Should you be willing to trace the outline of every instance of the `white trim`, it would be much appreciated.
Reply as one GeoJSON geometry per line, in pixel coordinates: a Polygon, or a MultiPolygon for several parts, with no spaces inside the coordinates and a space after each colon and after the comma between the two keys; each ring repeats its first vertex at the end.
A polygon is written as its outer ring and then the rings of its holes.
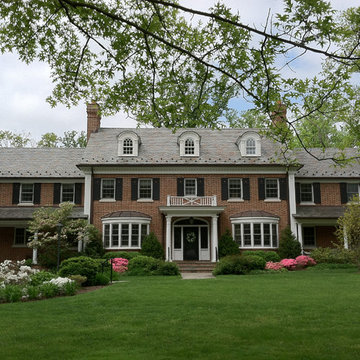
{"type": "Polygon", "coordinates": [[[33,205],[34,203],[35,188],[34,183],[21,183],[20,185],[19,194],[19,198],[18,200],[19,204],[24,205],[22,204],[26,205],[30,204],[33,205]],[[22,201],[23,184],[24,185],[32,185],[32,200],[30,201],[22,201]]]}
{"type": "Polygon", "coordinates": [[[138,150],[140,143],[140,139],[138,135],[133,131],[132,131],[127,130],[122,132],[117,136],[118,148],[118,156],[125,157],[137,157],[138,155],[138,150]],[[124,140],[125,140],[128,139],[132,140],[132,153],[130,154],[124,154],[123,149],[124,151],[124,140]]]}
{"type": "Polygon", "coordinates": [[[153,201],[153,178],[139,178],[137,184],[138,184],[137,197],[137,201],[144,201],[146,202],[150,200],[153,201]],[[151,192],[150,197],[140,197],[140,183],[145,180],[150,181],[151,192]]]}
{"type": "Polygon", "coordinates": [[[85,176],[84,196],[84,214],[88,216],[88,220],[90,217],[92,196],[91,192],[92,184],[92,177],[91,173],[86,173],[85,176]]]}
{"type": "Polygon", "coordinates": [[[244,201],[243,196],[243,178],[237,178],[233,177],[235,178],[228,178],[227,190],[228,192],[228,201],[233,201],[235,202],[244,201]],[[237,197],[230,197],[230,182],[233,180],[240,180],[240,190],[241,196],[236,198],[237,197]]]}
{"type": "Polygon", "coordinates": [[[183,157],[199,157],[200,153],[200,136],[194,131],[184,131],[178,138],[178,143],[180,146],[180,156],[183,157]],[[192,140],[194,145],[194,153],[192,154],[186,154],[185,149],[185,144],[188,139],[192,140]]]}
{"type": "Polygon", "coordinates": [[[280,196],[280,185],[279,178],[265,178],[264,181],[264,195],[265,197],[264,201],[281,201],[280,196]],[[266,189],[266,184],[268,180],[275,180],[277,184],[277,196],[275,197],[267,197],[266,193],[267,187],[266,189]]]}
{"type": "Polygon", "coordinates": [[[73,204],[75,203],[75,184],[73,183],[66,183],[68,184],[61,183],[60,196],[60,203],[61,203],[65,202],[64,200],[63,202],[63,186],[66,185],[72,185],[72,191],[73,189],[72,194],[73,196],[72,201],[66,201],[67,202],[69,202],[73,204]]]}
{"type": "Polygon", "coordinates": [[[34,176],[30,178],[14,177],[9,177],[0,179],[0,183],[12,184],[15,183],[35,183],[35,182],[43,184],[52,184],[61,182],[62,183],[74,183],[74,181],[77,183],[84,183],[85,181],[85,176],[83,175],[83,176],[78,178],[74,177],[68,178],[64,178],[60,176],[49,179],[50,178],[36,177],[34,176]]]}
{"type": "Polygon", "coordinates": [[[116,186],[116,182],[115,178],[101,178],[100,195],[100,200],[115,200],[116,186]],[[111,181],[109,180],[113,181],[113,197],[103,197],[103,182],[106,181],[111,181]]]}
{"type": "Polygon", "coordinates": [[[184,190],[183,188],[184,196],[187,197],[197,197],[198,189],[198,185],[197,178],[184,178],[184,190]],[[186,191],[186,182],[190,180],[193,180],[195,184],[195,194],[187,194],[186,191]]]}
{"type": "Polygon", "coordinates": [[[295,180],[295,176],[294,172],[289,172],[288,175],[288,179],[289,203],[290,223],[290,227],[292,232],[295,234],[297,229],[296,225],[296,221],[293,215],[296,214],[297,209],[296,208],[296,195],[295,180]]]}

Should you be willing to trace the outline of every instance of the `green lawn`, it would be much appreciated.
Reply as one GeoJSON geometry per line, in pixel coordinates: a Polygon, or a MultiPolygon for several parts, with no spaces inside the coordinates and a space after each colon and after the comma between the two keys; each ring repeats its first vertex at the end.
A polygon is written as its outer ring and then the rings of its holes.
{"type": "Polygon", "coordinates": [[[206,280],[182,280],[178,278],[154,277],[145,278],[125,277],[126,282],[118,283],[96,291],[72,297],[66,297],[34,302],[7,304],[0,305],[0,359],[37,359],[142,359],[267,359],[360,359],[360,273],[339,270],[324,272],[301,271],[282,274],[243,276],[224,276],[206,280]]]}

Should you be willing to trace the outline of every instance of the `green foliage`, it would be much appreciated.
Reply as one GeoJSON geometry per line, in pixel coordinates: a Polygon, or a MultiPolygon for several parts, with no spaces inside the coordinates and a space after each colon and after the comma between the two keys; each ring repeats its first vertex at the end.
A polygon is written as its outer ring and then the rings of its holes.
{"type": "Polygon", "coordinates": [[[337,270],[342,270],[357,271],[358,268],[357,265],[349,263],[319,263],[315,266],[314,266],[307,268],[307,271],[318,271],[337,270]]]}
{"type": "Polygon", "coordinates": [[[179,268],[177,264],[172,262],[161,262],[159,265],[157,272],[158,275],[171,276],[180,275],[180,273],[179,268]]]}
{"type": "Polygon", "coordinates": [[[240,275],[247,274],[253,270],[264,270],[266,262],[262,257],[255,255],[230,255],[232,256],[227,256],[220,259],[220,260],[216,265],[213,272],[214,275],[220,275],[235,274],[240,275]]]}
{"type": "MultiPolygon", "coordinates": [[[[55,243],[51,243],[45,247],[41,247],[38,251],[38,264],[45,268],[52,270],[56,270],[57,264],[57,256],[58,248],[55,243]]],[[[66,245],[62,245],[60,249],[60,262],[67,259],[72,257],[76,257],[79,253],[77,251],[70,249],[66,245]]]]}
{"type": "Polygon", "coordinates": [[[40,291],[39,284],[35,285],[29,285],[26,287],[26,291],[28,295],[29,300],[33,300],[41,298],[40,297],[40,291]]]}
{"type": "Polygon", "coordinates": [[[0,147],[24,147],[31,144],[30,134],[20,133],[15,133],[10,131],[4,130],[0,130],[0,147]]]}
{"type": "Polygon", "coordinates": [[[140,255],[130,260],[128,266],[128,275],[154,275],[158,269],[160,264],[161,260],[146,256],[140,255]]]}
{"type": "Polygon", "coordinates": [[[281,233],[279,244],[278,253],[281,259],[289,258],[294,259],[298,256],[301,255],[301,246],[294,235],[291,231],[290,227],[286,227],[281,233]]]}
{"type": "Polygon", "coordinates": [[[62,293],[66,296],[74,296],[77,292],[79,285],[78,286],[77,282],[68,282],[64,284],[62,288],[62,293]]]}
{"type": "Polygon", "coordinates": [[[107,259],[116,258],[123,258],[129,260],[133,259],[133,258],[138,256],[141,255],[139,252],[118,251],[113,251],[115,252],[108,252],[104,254],[103,258],[107,259]]]}
{"type": "Polygon", "coordinates": [[[88,231],[88,236],[89,240],[86,244],[85,250],[84,251],[85,255],[94,258],[100,258],[104,256],[105,252],[102,241],[100,232],[99,232],[97,228],[93,227],[90,227],[88,231]]]}
{"type": "Polygon", "coordinates": [[[50,133],[46,133],[42,135],[41,139],[37,144],[38,147],[43,148],[49,148],[57,147],[59,143],[60,139],[55,133],[51,132],[50,133]]]}
{"type": "Polygon", "coordinates": [[[40,271],[30,276],[30,284],[34,286],[36,286],[42,284],[43,282],[48,281],[56,277],[57,276],[53,273],[46,271],[40,271]]]}
{"type": "Polygon", "coordinates": [[[267,262],[271,261],[272,262],[279,262],[281,259],[277,252],[273,251],[253,250],[255,251],[247,250],[246,251],[242,251],[241,254],[242,256],[253,255],[259,256],[261,257],[267,262]]]}
{"type": "Polygon", "coordinates": [[[311,256],[318,264],[322,263],[335,264],[354,264],[356,261],[356,253],[353,251],[339,247],[337,248],[317,248],[311,251],[311,256]]]}
{"type": "Polygon", "coordinates": [[[106,274],[102,273],[97,273],[95,277],[94,285],[108,285],[110,281],[110,279],[106,274]]]}
{"type": "Polygon", "coordinates": [[[148,256],[152,257],[156,259],[164,259],[164,252],[163,248],[158,240],[156,236],[152,231],[149,235],[145,236],[144,240],[142,241],[140,254],[144,256],[148,256]]]}
{"type": "Polygon", "coordinates": [[[65,277],[72,275],[81,275],[86,277],[87,279],[84,285],[94,285],[97,272],[99,271],[99,263],[95,260],[89,257],[81,256],[80,257],[70,258],[62,262],[60,266],[59,273],[60,276],[65,277]]]}
{"type": "Polygon", "coordinates": [[[87,280],[86,276],[78,275],[71,275],[67,277],[71,278],[70,279],[75,281],[78,286],[83,286],[81,285],[87,281],[87,280]]]}
{"type": "Polygon", "coordinates": [[[42,297],[47,298],[55,297],[56,296],[60,293],[59,287],[53,283],[45,282],[39,286],[40,293],[42,297]]]}
{"type": "Polygon", "coordinates": [[[22,286],[20,285],[6,285],[4,289],[3,290],[3,295],[2,295],[6,302],[17,302],[21,300],[23,295],[22,288],[22,286]]]}
{"type": "Polygon", "coordinates": [[[220,237],[218,245],[219,249],[219,256],[220,260],[223,257],[230,255],[234,255],[239,254],[239,248],[238,244],[234,241],[232,237],[229,229],[227,229],[224,234],[220,237]]]}

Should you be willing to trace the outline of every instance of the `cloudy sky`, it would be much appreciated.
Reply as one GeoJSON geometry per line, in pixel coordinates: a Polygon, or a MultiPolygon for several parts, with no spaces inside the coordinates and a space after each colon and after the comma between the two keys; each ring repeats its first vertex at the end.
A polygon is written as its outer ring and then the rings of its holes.
{"type": "MultiPolygon", "coordinates": [[[[62,105],[52,108],[46,101],[46,97],[51,94],[52,86],[49,69],[45,63],[33,63],[29,65],[20,62],[15,54],[0,55],[0,97],[1,101],[0,122],[0,129],[18,132],[30,133],[33,138],[39,139],[41,135],[47,132],[54,132],[61,135],[68,130],[86,130],[86,108],[85,104],[69,109],[62,105]]],[[[269,9],[274,14],[282,8],[282,0],[224,0],[225,3],[240,12],[242,21],[251,25],[255,24],[259,26],[264,23],[269,9]]],[[[120,113],[115,116],[102,119],[102,127],[135,127],[136,123],[132,120],[128,119],[125,114],[120,113]]],[[[352,6],[359,6],[359,0],[330,0],[335,9],[342,10],[352,6]]],[[[196,9],[206,9],[213,4],[214,0],[196,0],[196,9]]],[[[310,68],[314,65],[310,57],[302,60],[298,67],[298,71],[310,68]]],[[[182,0],[181,3],[189,7],[194,6],[194,0],[182,0]]]]}

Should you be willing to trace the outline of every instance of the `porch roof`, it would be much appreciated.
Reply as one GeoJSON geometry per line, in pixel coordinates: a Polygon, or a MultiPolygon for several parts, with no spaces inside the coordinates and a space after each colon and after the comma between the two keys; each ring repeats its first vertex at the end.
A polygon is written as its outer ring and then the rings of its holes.
{"type": "Polygon", "coordinates": [[[310,219],[314,218],[323,219],[336,219],[343,215],[345,211],[345,207],[343,206],[298,206],[297,209],[297,213],[293,215],[295,217],[293,218],[302,219],[310,219]]]}
{"type": "Polygon", "coordinates": [[[160,206],[159,208],[160,212],[166,215],[173,216],[202,216],[204,217],[217,215],[224,211],[225,207],[217,206],[160,206]]]}
{"type": "Polygon", "coordinates": [[[245,211],[238,213],[231,216],[229,217],[231,218],[250,217],[258,218],[260,217],[264,217],[280,218],[279,216],[265,211],[245,211]]]}
{"type": "Polygon", "coordinates": [[[151,216],[148,215],[140,212],[134,211],[117,211],[105,215],[101,217],[102,219],[107,218],[119,218],[123,217],[126,218],[144,218],[151,219],[151,216]]]}

